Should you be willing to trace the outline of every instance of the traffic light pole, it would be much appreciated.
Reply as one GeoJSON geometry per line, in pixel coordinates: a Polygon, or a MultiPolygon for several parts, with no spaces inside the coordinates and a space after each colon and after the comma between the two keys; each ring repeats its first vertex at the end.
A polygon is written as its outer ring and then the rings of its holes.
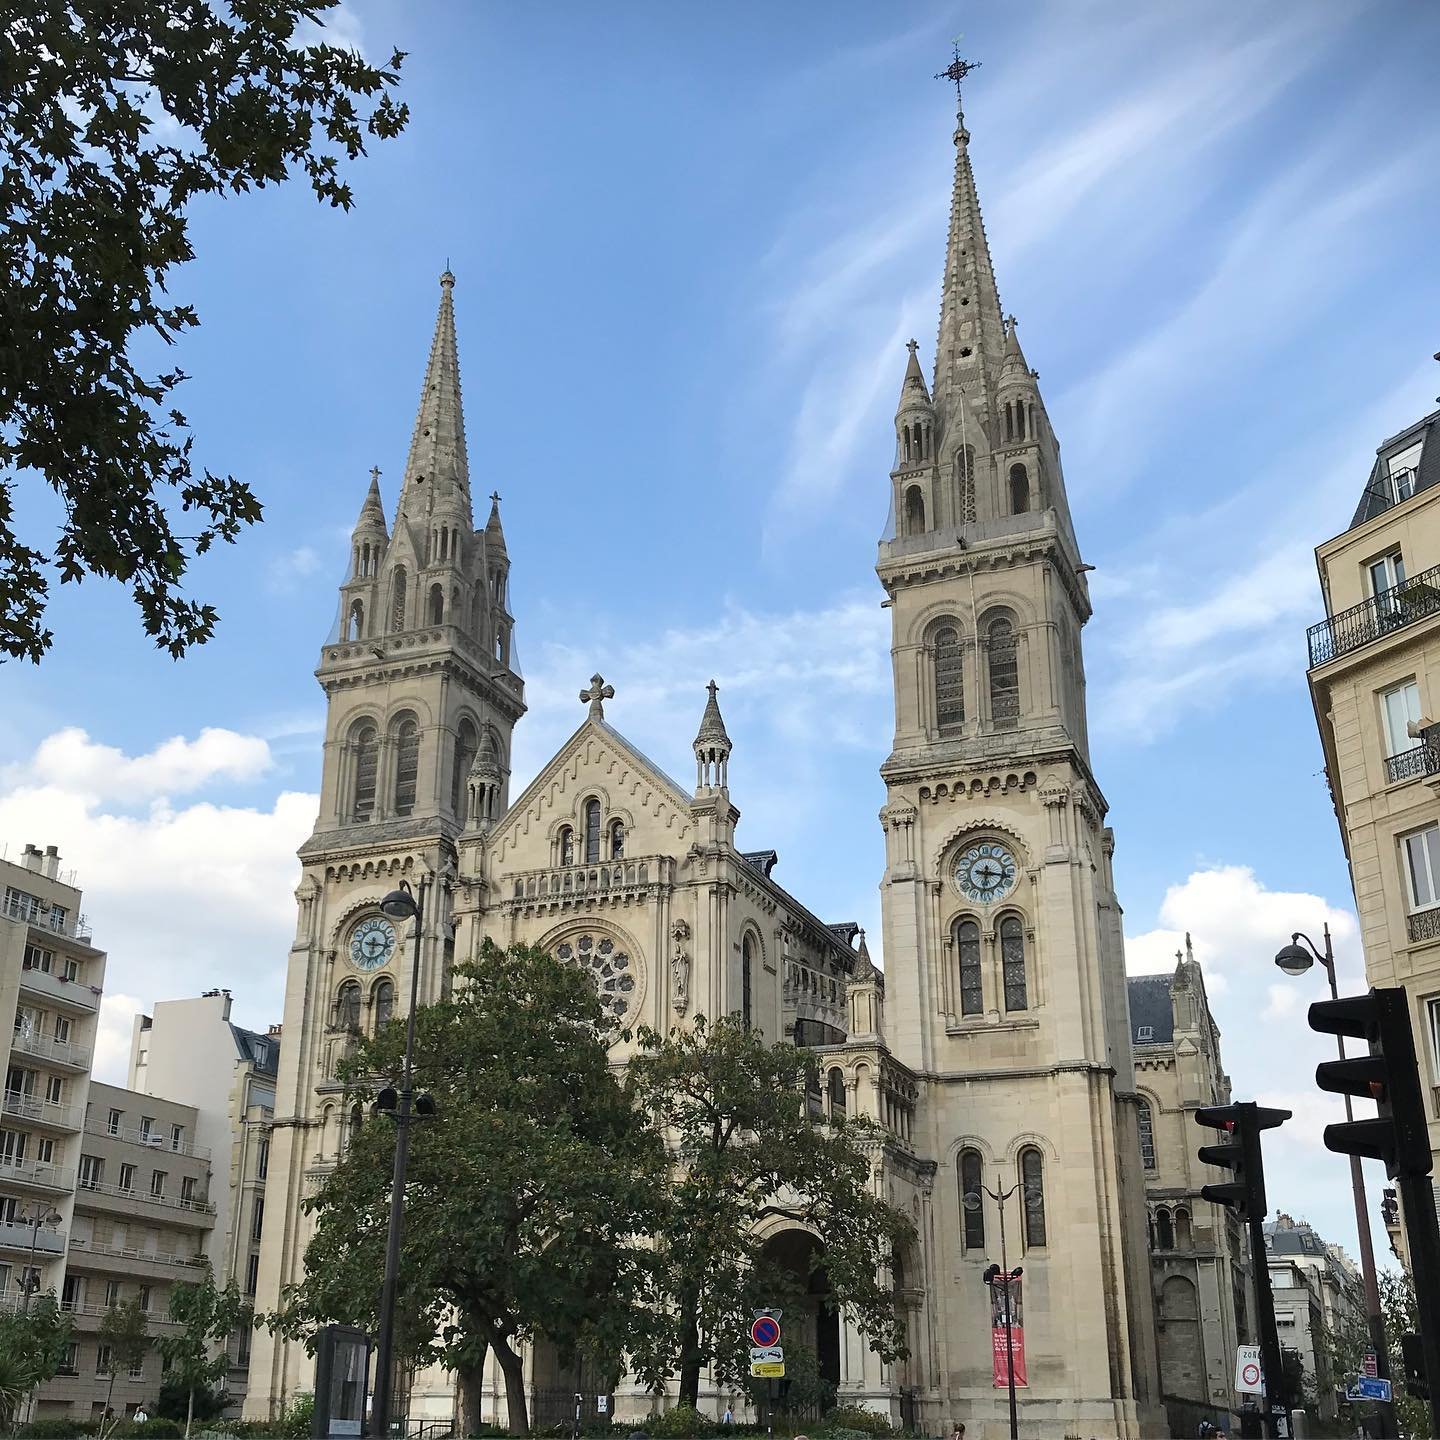
{"type": "Polygon", "coordinates": [[[1401,1173],[1395,1179],[1400,1195],[1410,1254],[1410,1263],[1416,1301],[1418,1328],[1428,1384],[1432,1435],[1440,1435],[1440,1227],[1437,1223],[1435,1200],[1430,1176],[1421,1174],[1401,1173]]]}
{"type": "Polygon", "coordinates": [[[1266,1436],[1278,1435],[1274,1422],[1275,1408],[1283,1402],[1279,1399],[1282,1388],[1282,1363],[1271,1288],[1268,1275],[1268,1263],[1264,1232],[1264,1216],[1251,1214],[1247,1221],[1255,1295],[1257,1328],[1260,1346],[1263,1381],[1265,1388],[1262,1407],[1262,1421],[1266,1436]]]}

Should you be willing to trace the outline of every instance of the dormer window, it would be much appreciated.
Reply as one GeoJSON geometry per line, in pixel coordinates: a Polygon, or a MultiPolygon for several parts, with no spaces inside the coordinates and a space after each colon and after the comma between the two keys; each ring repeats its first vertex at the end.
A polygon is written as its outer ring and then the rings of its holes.
{"type": "Polygon", "coordinates": [[[1136,1037],[1138,1042],[1147,1042],[1153,1040],[1153,1026],[1144,1025],[1137,1027],[1136,1037]]]}
{"type": "Polygon", "coordinates": [[[1423,441],[1416,441],[1385,460],[1387,486],[1391,503],[1398,504],[1409,498],[1415,491],[1423,441]]]}

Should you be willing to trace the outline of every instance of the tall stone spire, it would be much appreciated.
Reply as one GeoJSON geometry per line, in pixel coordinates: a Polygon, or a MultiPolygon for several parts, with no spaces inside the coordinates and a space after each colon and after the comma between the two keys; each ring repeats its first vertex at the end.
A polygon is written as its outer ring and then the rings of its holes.
{"type": "Polygon", "coordinates": [[[467,516],[470,512],[468,458],[465,437],[453,302],[454,275],[447,269],[440,278],[442,293],[419,406],[402,484],[400,508],[411,521],[418,521],[432,509],[438,500],[453,497],[461,502],[467,516]]]}
{"type": "Polygon", "coordinates": [[[956,155],[933,389],[934,404],[943,415],[954,415],[961,387],[981,376],[994,376],[1002,360],[1006,331],[968,147],[970,138],[960,101],[960,82],[969,66],[959,60],[946,74],[957,81],[956,155]]]}

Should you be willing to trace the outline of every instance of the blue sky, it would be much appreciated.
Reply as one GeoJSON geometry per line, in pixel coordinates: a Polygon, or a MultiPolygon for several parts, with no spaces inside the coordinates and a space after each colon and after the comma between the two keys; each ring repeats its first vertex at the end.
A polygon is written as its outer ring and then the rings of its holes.
{"type": "Polygon", "coordinates": [[[43,666],[0,671],[0,842],[56,843],[75,866],[111,970],[103,1067],[113,1076],[134,1006],[224,983],[248,1023],[278,1018],[293,918],[294,850],[313,822],[323,710],[312,672],[334,616],[348,537],[373,464],[393,505],[445,262],[453,267],[474,492],[502,492],[519,650],[532,708],[516,739],[521,784],[583,715],[574,695],[597,667],[618,689],[607,717],[681,776],[712,673],[736,747],[730,774],[746,846],[780,850],[778,877],[827,919],[857,918],[878,936],[880,762],[890,740],[888,634],[872,566],[887,507],[893,412],[910,335],[933,353],[951,163],[951,91],[933,80],[957,31],[982,66],[966,88],[972,151],[1003,301],[1016,315],[1057,431],[1097,612],[1085,635],[1095,767],[1111,804],[1132,971],[1161,969],[1188,927],[1208,972],[1236,1092],[1294,1104],[1298,1119],[1275,1146],[1271,1195],[1351,1244],[1344,1164],[1318,1147],[1331,1107],[1308,1082],[1323,1047],[1302,1018],[1320,983],[1284,981],[1268,959],[1291,927],[1334,926],[1351,989],[1361,982],[1350,895],[1304,683],[1304,627],[1321,615],[1312,546],[1346,525],[1378,442],[1434,406],[1436,350],[1440,9],[1416,3],[874,5],[346,4],[335,29],[375,58],[402,47],[411,128],[355,169],[356,211],[321,211],[301,187],[201,205],[195,216],[196,261],[171,286],[203,319],[178,353],[200,463],[249,479],[267,505],[266,525],[194,567],[194,585],[224,616],[217,638],[178,666],[148,647],[116,587],[67,587],[50,609],[58,644],[43,666]]]}

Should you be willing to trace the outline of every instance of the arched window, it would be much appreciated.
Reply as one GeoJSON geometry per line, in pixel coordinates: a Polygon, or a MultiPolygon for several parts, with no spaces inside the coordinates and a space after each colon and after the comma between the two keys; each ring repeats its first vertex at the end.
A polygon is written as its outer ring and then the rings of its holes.
{"type": "Polygon", "coordinates": [[[623,857],[625,849],[625,828],[623,822],[617,819],[610,824],[610,858],[618,859],[623,857]]]}
{"type": "Polygon", "coordinates": [[[753,1017],[753,937],[746,933],[742,942],[741,1009],[742,1026],[748,1031],[752,1027],[753,1017]]]}
{"type": "Polygon", "coordinates": [[[981,1189],[983,1172],[981,1155],[976,1149],[964,1149],[958,1157],[958,1170],[964,1250],[983,1249],[985,1242],[984,1209],[984,1195],[981,1189]]]}
{"type": "Polygon", "coordinates": [[[1018,916],[1008,915],[1001,920],[999,929],[1005,1005],[1006,1012],[1025,1011],[1028,1007],[1024,926],[1018,916]]]}
{"type": "Polygon", "coordinates": [[[1031,1147],[1022,1151],[1020,1158],[1020,1177],[1022,1188],[1025,1245],[1027,1249],[1046,1246],[1046,1228],[1043,1165],[1043,1157],[1038,1149],[1031,1147]]]}
{"type": "Polygon", "coordinates": [[[601,810],[600,801],[592,798],[586,802],[584,810],[585,864],[596,863],[600,860],[601,810]]]}
{"type": "Polygon", "coordinates": [[[923,493],[919,486],[911,486],[905,493],[905,535],[910,536],[922,534],[925,530],[925,507],[923,493]]]}
{"type": "Polygon", "coordinates": [[[956,934],[962,1015],[979,1015],[983,1013],[983,994],[980,927],[976,921],[967,919],[959,924],[956,934]]]}
{"type": "Polygon", "coordinates": [[[1177,1248],[1184,1249],[1190,1249],[1192,1242],[1192,1234],[1190,1214],[1185,1208],[1177,1208],[1174,1218],[1177,1248]]]}
{"type": "Polygon", "coordinates": [[[407,585],[407,576],[404,567],[397,567],[393,573],[391,584],[390,627],[391,633],[402,632],[406,627],[407,585]]]}
{"type": "Polygon", "coordinates": [[[395,987],[389,979],[383,979],[377,983],[373,992],[374,1025],[377,1030],[393,1018],[395,1001],[395,987]]]}
{"type": "Polygon", "coordinates": [[[396,728],[394,795],[394,811],[397,816],[408,816],[413,813],[417,799],[420,739],[418,725],[413,717],[405,717],[396,728]]]}
{"type": "Polygon", "coordinates": [[[444,618],[444,594],[442,586],[437,583],[432,585],[429,592],[428,613],[429,624],[438,625],[442,623],[444,618]]]}
{"type": "Polygon", "coordinates": [[[1011,508],[1013,514],[1026,513],[1030,509],[1028,476],[1025,466],[1017,463],[1011,466],[1009,477],[1011,508]]]}
{"type": "Polygon", "coordinates": [[[1156,1170],[1156,1160],[1153,1127],[1153,1113],[1148,1101],[1141,1099],[1138,1103],[1137,1118],[1140,1148],[1143,1167],[1147,1170],[1156,1170]]]}
{"type": "Polygon", "coordinates": [[[362,999],[359,982],[352,980],[347,980],[341,984],[337,993],[334,1016],[334,1029],[356,1032],[360,1027],[362,999]]]}
{"type": "Polygon", "coordinates": [[[843,1074],[838,1068],[829,1071],[828,1082],[829,1110],[832,1117],[845,1116],[847,1109],[847,1094],[843,1074]]]}
{"type": "Polygon", "coordinates": [[[358,1139],[363,1123],[363,1113],[361,1107],[358,1103],[352,1106],[349,1116],[347,1131],[346,1147],[347,1151],[358,1139]]]}
{"type": "Polygon", "coordinates": [[[901,445],[902,451],[902,460],[907,463],[911,460],[911,431],[909,425],[904,425],[902,429],[901,445]]]}
{"type": "Polygon", "coordinates": [[[807,1117],[811,1119],[824,1119],[824,1097],[821,1087],[818,1066],[811,1065],[807,1067],[805,1075],[805,1101],[807,1117]]]}
{"type": "Polygon", "coordinates": [[[468,800],[467,781],[478,747],[478,740],[476,728],[468,719],[462,719],[458,727],[454,746],[451,791],[451,809],[457,821],[463,824],[468,817],[468,800]]]}
{"type": "Polygon", "coordinates": [[[1015,439],[1014,432],[1014,421],[1011,401],[1006,401],[1004,405],[1004,416],[1006,439],[1011,440],[1015,439]]]}
{"type": "Polygon", "coordinates": [[[363,603],[357,598],[350,606],[345,635],[346,641],[355,641],[363,637],[364,631],[364,610],[363,603]]]}
{"type": "Polygon", "coordinates": [[[954,510],[956,523],[966,523],[975,521],[974,480],[974,447],[966,445],[955,452],[953,467],[954,510]]]}
{"type": "Polygon", "coordinates": [[[996,720],[1009,720],[1019,718],[1018,670],[1016,640],[1012,623],[1007,617],[1000,616],[990,622],[987,632],[987,641],[991,719],[996,720]]]}
{"type": "Polygon", "coordinates": [[[959,633],[955,626],[946,624],[935,631],[932,639],[937,729],[942,736],[959,733],[964,721],[963,650],[959,633]]]}
{"type": "Polygon", "coordinates": [[[367,822],[373,817],[376,799],[378,767],[378,732],[373,724],[363,723],[352,734],[354,769],[354,783],[352,817],[355,822],[367,822]]]}
{"type": "Polygon", "coordinates": [[[1169,1211],[1163,1208],[1156,1211],[1156,1236],[1157,1248],[1163,1250],[1170,1250],[1174,1248],[1174,1237],[1171,1217],[1169,1211]]]}
{"type": "Polygon", "coordinates": [[[575,842],[573,829],[568,826],[563,826],[560,831],[558,837],[558,847],[559,865],[568,866],[575,864],[575,842]]]}

